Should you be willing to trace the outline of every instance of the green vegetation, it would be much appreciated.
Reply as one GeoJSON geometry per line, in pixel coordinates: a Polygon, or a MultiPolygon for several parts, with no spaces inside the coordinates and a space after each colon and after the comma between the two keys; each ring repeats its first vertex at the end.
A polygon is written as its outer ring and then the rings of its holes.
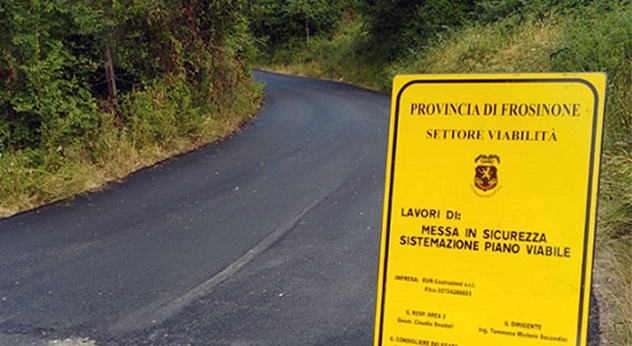
{"type": "Polygon", "coordinates": [[[5,0],[0,5],[0,168],[0,217],[102,186],[104,182],[119,178],[137,169],[220,137],[232,131],[252,115],[258,106],[260,91],[250,80],[250,66],[255,50],[250,33],[245,0],[200,1],[196,0],[167,0],[153,1],[131,0],[68,1],[58,0],[5,0]]]}
{"type": "Polygon", "coordinates": [[[295,41],[309,42],[310,38],[314,36],[321,36],[330,34],[340,23],[340,17],[342,10],[348,7],[349,3],[345,0],[332,3],[325,0],[253,0],[251,6],[251,26],[262,44],[262,49],[271,51],[273,47],[295,41]]]}
{"type": "Polygon", "coordinates": [[[601,178],[594,282],[601,313],[602,345],[632,345],[632,219],[632,7],[629,0],[504,0],[454,1],[358,0],[355,5],[341,9],[342,24],[332,28],[331,32],[298,44],[278,44],[273,54],[264,54],[259,60],[261,68],[287,73],[344,81],[386,92],[390,90],[393,76],[402,73],[446,73],[604,71],[608,73],[605,139],[601,178]]]}

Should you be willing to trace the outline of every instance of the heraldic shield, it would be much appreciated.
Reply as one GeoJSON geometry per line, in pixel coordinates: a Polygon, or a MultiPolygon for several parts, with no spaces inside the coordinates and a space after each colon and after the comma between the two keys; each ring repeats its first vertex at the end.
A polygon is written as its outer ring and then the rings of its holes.
{"type": "Polygon", "coordinates": [[[476,163],[474,182],[475,187],[483,192],[487,192],[497,187],[498,183],[498,170],[496,165],[500,164],[500,158],[495,155],[479,155],[475,160],[475,165],[476,163]]]}

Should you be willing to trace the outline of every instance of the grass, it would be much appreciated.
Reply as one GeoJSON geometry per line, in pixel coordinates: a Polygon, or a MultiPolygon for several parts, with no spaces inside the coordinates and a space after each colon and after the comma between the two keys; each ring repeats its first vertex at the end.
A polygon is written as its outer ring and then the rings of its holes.
{"type": "Polygon", "coordinates": [[[120,114],[101,112],[101,122],[98,134],[88,139],[84,138],[76,143],[49,149],[32,149],[13,152],[7,151],[0,153],[0,217],[4,217],[39,206],[73,197],[79,194],[104,188],[109,183],[121,179],[135,171],[225,137],[236,130],[256,113],[261,101],[261,87],[247,82],[236,87],[232,95],[221,101],[221,107],[206,109],[191,102],[191,94],[186,90],[169,90],[159,85],[142,92],[135,92],[124,100],[120,114]]]}
{"type": "Polygon", "coordinates": [[[397,74],[444,73],[603,71],[608,72],[606,119],[596,244],[595,250],[594,287],[600,310],[601,345],[614,346],[632,346],[632,8],[629,1],[593,1],[589,6],[569,11],[550,12],[543,16],[509,16],[487,25],[474,23],[448,33],[428,46],[413,49],[396,59],[376,59],[366,58],[371,53],[359,51],[363,41],[363,34],[360,23],[351,23],[332,40],[315,40],[305,47],[283,47],[282,56],[290,58],[267,57],[261,67],[275,71],[343,81],[386,92],[390,91],[392,78],[397,74]]]}
{"type": "Polygon", "coordinates": [[[362,25],[357,17],[352,16],[345,19],[339,30],[331,39],[319,37],[312,38],[309,42],[294,40],[274,49],[274,54],[263,55],[258,61],[257,68],[281,73],[347,82],[373,89],[380,89],[374,81],[388,78],[379,64],[370,63],[366,55],[362,51],[363,39],[364,35],[362,25]]]}
{"type": "Polygon", "coordinates": [[[601,329],[603,333],[602,345],[618,345],[627,346],[632,345],[632,155],[624,143],[610,147],[603,155],[603,166],[600,189],[598,229],[596,241],[596,248],[594,278],[595,291],[601,307],[602,316],[601,321],[601,329]]]}
{"type": "Polygon", "coordinates": [[[502,25],[492,26],[475,25],[467,27],[455,37],[428,48],[423,60],[402,60],[388,67],[391,74],[398,72],[433,73],[494,72],[520,71],[541,72],[550,70],[549,56],[554,52],[563,32],[563,28],[561,23],[553,18],[547,21],[529,21],[518,27],[506,27],[502,25]]]}

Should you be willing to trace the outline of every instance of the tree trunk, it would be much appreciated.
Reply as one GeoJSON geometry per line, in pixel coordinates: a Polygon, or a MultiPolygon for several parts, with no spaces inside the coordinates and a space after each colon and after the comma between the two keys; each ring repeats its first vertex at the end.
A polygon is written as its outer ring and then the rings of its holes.
{"type": "Polygon", "coordinates": [[[108,93],[108,99],[113,105],[116,110],[118,107],[118,101],[117,94],[116,81],[113,63],[111,57],[109,46],[106,44],[104,48],[105,69],[107,81],[108,93]]]}

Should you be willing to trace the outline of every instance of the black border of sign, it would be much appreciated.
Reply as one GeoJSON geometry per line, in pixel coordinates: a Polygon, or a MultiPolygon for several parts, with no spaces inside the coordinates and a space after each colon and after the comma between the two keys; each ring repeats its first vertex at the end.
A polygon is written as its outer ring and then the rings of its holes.
{"type": "Polygon", "coordinates": [[[577,78],[536,78],[532,79],[504,78],[498,79],[460,79],[414,80],[407,83],[400,89],[397,96],[394,116],[393,131],[390,174],[385,247],[382,280],[379,333],[378,345],[382,346],[383,339],[384,316],[386,301],[386,286],[388,266],[388,254],[389,250],[393,193],[393,189],[395,177],[395,161],[397,145],[397,137],[399,125],[399,118],[400,100],[403,93],[408,87],[417,84],[490,84],[495,83],[499,84],[506,83],[578,83],[586,85],[594,94],[594,105],[590,159],[588,174],[588,187],[584,239],[584,245],[582,257],[582,270],[580,287],[578,329],[576,346],[581,346],[585,289],[588,241],[589,237],[593,182],[598,119],[599,112],[602,107],[599,103],[599,95],[595,86],[585,79],[577,78]]]}

